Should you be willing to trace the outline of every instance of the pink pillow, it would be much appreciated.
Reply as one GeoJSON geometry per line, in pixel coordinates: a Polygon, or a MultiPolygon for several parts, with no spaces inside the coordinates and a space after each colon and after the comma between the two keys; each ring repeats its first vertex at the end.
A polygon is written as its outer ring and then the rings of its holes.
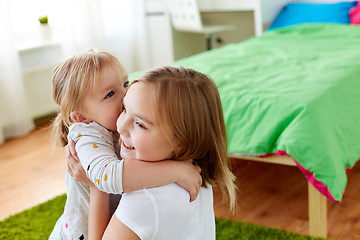
{"type": "Polygon", "coordinates": [[[349,10],[350,20],[350,24],[355,25],[360,24],[360,2],[358,2],[358,4],[354,7],[349,10]]]}

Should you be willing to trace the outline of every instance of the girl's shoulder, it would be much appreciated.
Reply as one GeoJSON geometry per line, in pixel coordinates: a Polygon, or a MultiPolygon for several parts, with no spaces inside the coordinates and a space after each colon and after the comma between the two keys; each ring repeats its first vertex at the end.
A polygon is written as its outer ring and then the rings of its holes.
{"type": "Polygon", "coordinates": [[[134,192],[124,194],[122,198],[136,199],[140,199],[145,200],[148,202],[152,202],[156,205],[165,205],[165,207],[168,202],[171,205],[175,205],[179,207],[183,206],[187,207],[190,204],[195,206],[198,202],[207,201],[212,198],[213,195],[211,186],[207,184],[207,188],[201,187],[199,193],[198,198],[194,201],[190,203],[190,196],[189,192],[175,183],[169,184],[157,187],[139,190],[134,192]]]}
{"type": "Polygon", "coordinates": [[[68,140],[72,139],[76,142],[81,138],[102,138],[112,142],[113,140],[113,136],[112,132],[111,132],[97,123],[95,122],[88,124],[80,122],[81,123],[75,123],[70,126],[68,136],[68,140]]]}
{"type": "Polygon", "coordinates": [[[71,131],[80,130],[78,129],[90,131],[92,130],[101,131],[106,131],[110,132],[105,128],[103,127],[99,124],[95,122],[88,123],[80,122],[75,122],[77,123],[73,123],[69,128],[69,132],[71,131]]]}

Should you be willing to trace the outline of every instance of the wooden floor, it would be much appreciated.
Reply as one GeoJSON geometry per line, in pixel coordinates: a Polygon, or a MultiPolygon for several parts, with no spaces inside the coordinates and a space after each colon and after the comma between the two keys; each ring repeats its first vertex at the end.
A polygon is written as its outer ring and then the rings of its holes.
{"type": "MultiPolygon", "coordinates": [[[[219,191],[214,189],[215,212],[216,216],[278,228],[301,234],[308,234],[307,191],[307,182],[299,170],[295,167],[245,161],[233,160],[233,169],[238,179],[239,195],[238,193],[239,209],[235,215],[231,215],[226,204],[222,204],[219,191]]],[[[53,152],[53,144],[49,135],[49,130],[40,129],[23,138],[11,140],[0,146],[0,175],[3,180],[0,186],[0,221],[10,215],[46,201],[65,192],[64,175],[66,169],[63,149],[58,149],[53,152]]],[[[328,200],[328,238],[335,240],[345,240],[360,239],[360,163],[349,174],[349,182],[342,203],[336,204],[328,200]]]]}

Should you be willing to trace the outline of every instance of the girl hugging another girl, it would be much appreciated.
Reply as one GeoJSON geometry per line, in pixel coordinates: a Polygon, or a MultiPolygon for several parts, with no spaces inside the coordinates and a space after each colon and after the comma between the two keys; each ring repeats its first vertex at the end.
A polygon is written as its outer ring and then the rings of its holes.
{"type": "Polygon", "coordinates": [[[121,143],[121,158],[126,159],[141,159],[148,162],[170,159],[177,161],[185,161],[191,158],[202,170],[203,184],[195,201],[189,203],[189,195],[184,189],[173,183],[166,185],[123,194],[121,201],[104,234],[103,239],[188,239],[215,239],[215,220],[213,208],[213,198],[212,185],[217,184],[225,197],[230,200],[230,207],[234,210],[236,199],[234,180],[234,175],[230,172],[227,150],[226,133],[219,93],[214,83],[205,75],[194,70],[181,67],[164,67],[149,71],[137,79],[129,86],[123,101],[123,110],[117,122],[117,129],[120,134],[121,143]]]}

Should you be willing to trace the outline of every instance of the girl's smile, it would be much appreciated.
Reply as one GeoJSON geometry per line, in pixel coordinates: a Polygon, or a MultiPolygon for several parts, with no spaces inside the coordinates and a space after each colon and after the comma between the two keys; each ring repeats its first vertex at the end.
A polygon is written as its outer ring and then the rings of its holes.
{"type": "Polygon", "coordinates": [[[125,148],[125,150],[133,150],[136,148],[132,146],[127,144],[123,141],[122,142],[121,146],[122,144],[122,148],[125,148]]]}

